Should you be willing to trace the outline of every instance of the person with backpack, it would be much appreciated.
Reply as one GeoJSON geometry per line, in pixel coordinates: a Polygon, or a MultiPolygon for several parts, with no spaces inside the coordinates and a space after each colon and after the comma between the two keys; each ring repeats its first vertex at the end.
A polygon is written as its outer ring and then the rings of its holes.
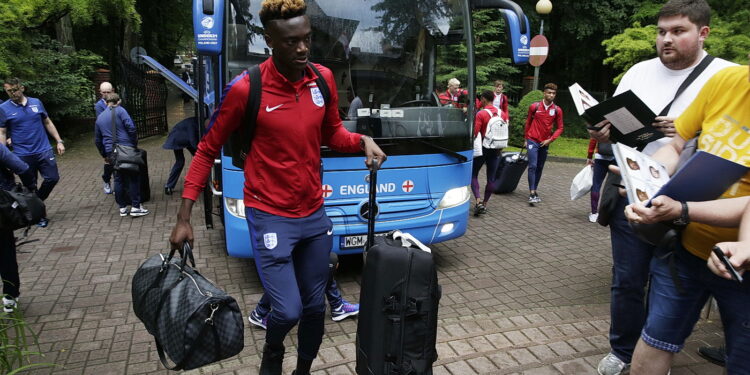
{"type": "Polygon", "coordinates": [[[263,0],[259,15],[264,30],[264,39],[273,52],[267,60],[234,78],[225,88],[223,97],[211,120],[210,129],[200,142],[186,177],[177,220],[170,237],[171,248],[181,250],[184,241],[193,242],[193,231],[190,221],[192,207],[205,186],[215,159],[230,136],[235,140],[244,138],[232,134],[251,126],[253,137],[242,146],[250,146],[243,164],[245,179],[243,203],[258,273],[271,304],[259,373],[263,375],[281,375],[285,350],[283,342],[289,331],[299,322],[296,375],[308,375],[322,341],[325,309],[324,291],[329,275],[328,265],[332,242],[333,224],[324,211],[322,194],[320,147],[326,145],[339,152],[365,152],[367,167],[383,164],[387,156],[370,137],[350,132],[343,126],[338,109],[338,92],[333,74],[327,67],[309,62],[312,34],[312,28],[304,0],[263,0]],[[247,106],[258,98],[258,106],[247,106]]]}
{"type": "MultiPolygon", "coordinates": [[[[20,294],[20,280],[16,252],[15,238],[12,228],[4,227],[0,222],[0,278],[3,284],[3,295],[2,300],[4,313],[12,313],[17,307],[17,301],[20,294]]],[[[14,174],[20,175],[26,172],[29,167],[26,163],[11,152],[4,144],[0,143],[0,189],[5,190],[9,190],[13,188],[15,184],[15,179],[14,174]]],[[[0,113],[0,126],[5,119],[1,110],[0,113]]]]}
{"type": "Polygon", "coordinates": [[[548,83],[543,87],[544,99],[538,102],[532,103],[529,108],[524,130],[524,136],[525,140],[524,145],[528,151],[528,176],[529,194],[528,203],[533,205],[542,201],[537,192],[537,188],[542,175],[543,168],[546,161],[549,145],[562,134],[564,128],[563,123],[563,113],[561,108],[554,103],[557,91],[557,85],[553,83],[548,83]],[[553,133],[553,126],[555,129],[553,133]]]}
{"type": "Polygon", "coordinates": [[[499,111],[493,104],[495,96],[492,91],[484,90],[480,96],[480,109],[475,116],[474,129],[475,155],[472,166],[472,178],[471,183],[472,191],[476,201],[474,209],[474,216],[479,216],[487,212],[487,204],[495,189],[494,185],[502,148],[507,147],[508,131],[508,122],[507,113],[499,111]],[[479,171],[486,162],[486,170],[487,180],[483,198],[480,202],[480,190],[478,178],[479,171]],[[503,142],[501,133],[503,124],[505,129],[503,142]]]}

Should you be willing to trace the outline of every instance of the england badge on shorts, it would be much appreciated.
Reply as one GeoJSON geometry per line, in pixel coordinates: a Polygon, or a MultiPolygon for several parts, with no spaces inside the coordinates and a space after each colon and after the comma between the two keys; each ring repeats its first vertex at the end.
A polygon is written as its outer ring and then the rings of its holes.
{"type": "Polygon", "coordinates": [[[325,103],[323,96],[321,92],[317,86],[315,87],[311,87],[310,91],[311,89],[312,100],[315,105],[319,107],[323,107],[325,103]]]}
{"type": "Polygon", "coordinates": [[[278,242],[276,233],[265,233],[263,237],[264,239],[264,244],[267,249],[273,249],[277,246],[278,242]]]}

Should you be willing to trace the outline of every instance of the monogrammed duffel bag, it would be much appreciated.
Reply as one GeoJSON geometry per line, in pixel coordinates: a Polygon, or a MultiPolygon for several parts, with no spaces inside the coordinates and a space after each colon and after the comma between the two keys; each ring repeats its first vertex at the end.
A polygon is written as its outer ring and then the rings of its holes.
{"type": "Polygon", "coordinates": [[[158,254],[147,259],[135,273],[132,283],[132,295],[134,312],[154,337],[161,362],[167,368],[173,370],[189,370],[231,357],[239,353],[244,348],[244,324],[241,312],[236,301],[204,277],[195,269],[186,264],[189,258],[195,268],[191,247],[185,242],[180,258],[174,258],[174,249],[168,256],[158,254]],[[170,366],[167,357],[173,362],[175,366],[170,366]]]}

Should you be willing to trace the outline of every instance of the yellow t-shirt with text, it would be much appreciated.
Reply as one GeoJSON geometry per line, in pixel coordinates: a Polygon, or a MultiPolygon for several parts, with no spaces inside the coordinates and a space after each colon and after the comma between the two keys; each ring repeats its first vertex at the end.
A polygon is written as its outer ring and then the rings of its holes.
{"type": "MultiPolygon", "coordinates": [[[[750,86],[748,66],[734,66],[722,70],[714,75],[705,85],[694,101],[675,122],[677,133],[686,140],[694,137],[697,132],[701,131],[698,144],[699,149],[741,164],[750,168],[750,86]]],[[[691,253],[704,259],[708,258],[712,248],[716,243],[726,241],[737,241],[739,229],[718,227],[700,223],[690,223],[682,235],[682,244],[691,253]]],[[[750,195],[750,172],[722,194],[720,198],[730,198],[750,195]]]]}

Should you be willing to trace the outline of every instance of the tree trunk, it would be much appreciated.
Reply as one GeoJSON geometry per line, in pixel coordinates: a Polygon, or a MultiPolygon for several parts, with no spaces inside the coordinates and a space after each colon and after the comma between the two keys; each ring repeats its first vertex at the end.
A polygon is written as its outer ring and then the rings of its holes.
{"type": "Polygon", "coordinates": [[[70,15],[66,13],[55,25],[56,37],[63,47],[64,52],[70,52],[75,51],[75,45],[73,37],[73,29],[70,15]]]}

